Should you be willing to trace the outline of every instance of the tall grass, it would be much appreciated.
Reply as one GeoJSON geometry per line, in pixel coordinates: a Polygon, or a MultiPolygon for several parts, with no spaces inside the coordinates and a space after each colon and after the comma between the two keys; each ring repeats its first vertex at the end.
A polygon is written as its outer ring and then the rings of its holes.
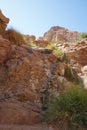
{"type": "Polygon", "coordinates": [[[59,120],[64,121],[63,124],[66,121],[69,125],[72,130],[77,130],[76,128],[78,128],[78,130],[82,129],[85,128],[87,129],[87,91],[80,87],[72,87],[70,88],[65,91],[55,99],[52,98],[51,102],[48,105],[48,109],[46,113],[46,118],[47,120],[52,122],[53,121],[57,122],[57,124],[59,120]]]}

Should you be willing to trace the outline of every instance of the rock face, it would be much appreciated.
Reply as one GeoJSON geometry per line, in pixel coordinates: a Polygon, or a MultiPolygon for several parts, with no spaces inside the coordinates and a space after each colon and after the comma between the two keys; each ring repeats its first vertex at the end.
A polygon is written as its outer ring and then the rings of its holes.
{"type": "Polygon", "coordinates": [[[24,40],[28,43],[30,42],[34,42],[36,39],[37,38],[33,35],[23,35],[24,40]]]}
{"type": "Polygon", "coordinates": [[[1,10],[0,11],[0,33],[3,33],[5,30],[9,21],[9,19],[4,16],[1,10]]]}
{"type": "MultiPolygon", "coordinates": [[[[60,58],[61,57],[56,57],[52,52],[52,50],[41,48],[33,49],[31,48],[27,45],[22,43],[22,44],[13,43],[9,39],[7,40],[3,38],[3,33],[1,37],[0,35],[0,124],[28,124],[26,125],[41,123],[44,111],[47,109],[47,104],[52,96],[57,96],[68,87],[75,85],[77,85],[79,81],[79,78],[75,70],[69,65],[73,65],[66,61],[66,55],[64,55],[60,58]]],[[[69,41],[68,36],[68,30],[64,30],[64,28],[59,27],[55,27],[50,30],[53,30],[54,34],[59,33],[63,34],[59,40],[63,39],[65,41],[69,41]],[[64,36],[62,39],[62,37],[65,33],[66,35],[66,40],[64,36]]],[[[74,51],[74,54],[70,52],[68,53],[66,50],[67,56],[68,54],[70,58],[71,56],[73,60],[77,60],[80,65],[81,64],[80,60],[81,56],[83,53],[80,54],[81,48],[80,50],[79,48],[78,53],[74,51]],[[78,55],[77,59],[75,59],[73,56],[77,53],[78,55]]],[[[3,15],[1,22],[2,21],[3,21],[6,27],[6,23],[8,23],[8,18],[6,22],[6,20],[3,15]]],[[[35,41],[35,37],[31,35],[30,41],[35,41]]],[[[44,41],[46,45],[47,44],[50,43],[44,41]]],[[[53,40],[56,38],[53,39],[53,38],[48,41],[53,40]]],[[[4,27],[2,30],[6,29],[4,27]]],[[[72,38],[73,39],[72,41],[76,39],[72,38]]],[[[82,66],[84,61],[83,59],[82,66]]],[[[71,32],[70,37],[72,34],[71,32]]],[[[85,45],[84,48],[86,48],[85,45]]]]}
{"type": "Polygon", "coordinates": [[[69,57],[75,62],[76,62],[82,66],[83,66],[87,65],[87,39],[85,39],[72,46],[65,47],[67,48],[65,50],[69,57]]]}
{"type": "Polygon", "coordinates": [[[3,38],[0,34],[0,64],[5,62],[9,57],[11,49],[11,44],[8,40],[4,39],[3,38]]]}
{"type": "Polygon", "coordinates": [[[71,44],[65,44],[67,43],[62,44],[58,44],[58,46],[57,47],[63,51],[69,58],[70,63],[72,67],[76,70],[78,74],[81,78],[83,82],[85,88],[87,89],[87,39],[86,38],[81,41],[71,44]]]}
{"type": "Polygon", "coordinates": [[[69,86],[73,84],[72,81],[74,78],[74,76],[71,69],[66,65],[68,64],[63,63],[63,60],[61,60],[54,56],[51,51],[41,50],[38,49],[36,50],[31,49],[29,46],[25,45],[24,44],[20,46],[13,44],[12,44],[8,41],[2,38],[0,40],[0,53],[0,62],[0,103],[1,101],[0,108],[0,123],[4,123],[11,124],[9,123],[18,124],[33,124],[37,123],[41,121],[41,117],[44,109],[46,109],[48,100],[49,102],[49,97],[52,95],[58,96],[58,94],[69,86]],[[69,77],[67,71],[67,70],[69,70],[69,77]]]}
{"type": "Polygon", "coordinates": [[[78,74],[81,78],[83,82],[85,89],[87,89],[87,39],[82,40],[81,42],[77,42],[79,43],[73,47],[71,51],[67,50],[69,51],[67,53],[71,60],[71,63],[76,70],[77,70],[78,74]]]}
{"type": "Polygon", "coordinates": [[[40,121],[39,118],[39,114],[37,114],[31,110],[25,107],[19,103],[9,103],[3,102],[5,103],[1,103],[0,106],[0,124],[5,124],[3,123],[8,124],[29,124],[27,125],[31,124],[29,125],[37,123],[40,121]],[[4,116],[5,114],[5,118],[4,116]]]}
{"type": "Polygon", "coordinates": [[[79,76],[82,78],[84,86],[85,86],[85,89],[87,89],[87,65],[83,66],[81,69],[81,73],[79,73],[79,76]]]}
{"type": "Polygon", "coordinates": [[[44,34],[43,39],[48,41],[51,42],[75,42],[77,38],[80,33],[76,32],[70,31],[69,30],[59,26],[53,26],[55,27],[51,27],[51,29],[49,31],[44,34]]]}

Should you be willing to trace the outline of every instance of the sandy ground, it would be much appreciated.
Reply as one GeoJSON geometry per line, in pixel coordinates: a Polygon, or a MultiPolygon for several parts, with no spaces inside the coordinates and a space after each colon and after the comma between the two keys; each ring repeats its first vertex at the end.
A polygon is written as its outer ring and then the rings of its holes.
{"type": "Polygon", "coordinates": [[[0,125],[0,130],[53,130],[53,128],[52,127],[48,127],[48,126],[44,124],[40,125],[42,124],[38,125],[40,124],[32,126],[24,125],[0,125]]]}

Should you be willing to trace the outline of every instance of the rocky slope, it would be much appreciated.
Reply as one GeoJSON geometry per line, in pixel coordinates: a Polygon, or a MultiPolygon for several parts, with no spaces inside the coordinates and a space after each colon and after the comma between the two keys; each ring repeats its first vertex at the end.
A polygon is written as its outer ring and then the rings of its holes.
{"type": "MultiPolygon", "coordinates": [[[[7,123],[7,124],[11,123],[15,124],[16,123],[31,124],[40,121],[41,113],[43,108],[44,109],[45,108],[48,101],[48,97],[53,94],[56,96],[62,91],[72,84],[73,79],[68,79],[66,70],[69,69],[71,70],[71,68],[68,68],[67,64],[66,64],[62,61],[53,55],[52,52],[47,51],[43,50],[34,50],[29,47],[26,45],[20,45],[22,46],[15,45],[8,41],[2,38],[0,40],[0,53],[0,59],[1,63],[0,64],[0,103],[1,101],[0,108],[0,123],[7,123]],[[4,118],[3,114],[4,115],[6,116],[4,118]]],[[[74,79],[74,76],[77,76],[70,73],[70,74],[74,79]]]]}
{"type": "Polygon", "coordinates": [[[63,28],[65,27],[56,26],[54,26],[49,29],[51,30],[49,30],[44,34],[43,39],[48,41],[51,42],[75,42],[76,41],[78,36],[80,33],[75,31],[68,31],[70,30],[63,28]]]}
{"type": "Polygon", "coordinates": [[[36,39],[37,38],[33,35],[23,35],[24,40],[28,43],[30,42],[34,42],[36,39]]]}
{"type": "Polygon", "coordinates": [[[77,70],[78,74],[82,79],[85,87],[87,90],[87,39],[85,39],[79,42],[75,45],[73,45],[71,49],[71,47],[66,48],[66,52],[67,54],[70,58],[70,64],[72,64],[73,68],[77,70]]]}
{"type": "Polygon", "coordinates": [[[85,87],[86,88],[87,88],[87,84],[86,86],[87,80],[87,66],[86,68],[87,64],[87,39],[86,38],[80,41],[78,41],[76,42],[71,44],[69,43],[65,43],[57,44],[57,48],[59,48],[61,50],[68,56],[70,64],[77,72],[78,74],[82,79],[84,83],[85,87]],[[83,71],[84,70],[86,71],[83,71]]]}
{"type": "Polygon", "coordinates": [[[77,42],[77,44],[69,46],[70,47],[66,47],[66,53],[71,57],[69,58],[73,59],[78,63],[83,66],[87,65],[87,59],[86,61],[87,57],[87,39],[85,39],[79,42],[77,42]]]}
{"type": "MultiPolygon", "coordinates": [[[[11,42],[11,41],[4,38],[3,37],[2,33],[1,32],[0,39],[0,123],[1,125],[6,124],[10,125],[12,124],[33,125],[39,123],[41,124],[43,121],[43,114],[44,112],[47,108],[47,104],[49,101],[51,96],[57,96],[68,87],[73,86],[71,85],[76,85],[80,83],[80,79],[77,74],[75,70],[73,68],[71,60],[68,63],[66,60],[66,55],[61,56],[63,57],[58,57],[53,54],[51,50],[46,49],[42,48],[33,49],[27,45],[23,43],[22,44],[18,44],[11,42]]],[[[74,52],[74,53],[71,51],[67,51],[65,52],[72,60],[77,61],[78,64],[82,65],[86,65],[86,64],[85,60],[86,59],[86,55],[85,53],[85,57],[81,63],[80,59],[83,54],[80,48],[79,50],[78,50],[78,54],[76,48],[74,52]],[[77,52],[77,59],[75,59],[74,54],[75,56],[77,52]]],[[[69,48],[67,49],[65,45],[65,50],[68,50],[69,48]]],[[[57,48],[61,48],[61,44],[60,46],[57,48]]],[[[83,50],[85,48],[85,44],[84,46],[83,50]]],[[[5,32],[5,28],[3,31],[5,32]]],[[[76,47],[78,48],[78,46],[74,46],[76,47]]],[[[79,43],[79,49],[80,45],[79,43]]],[[[63,43],[62,46],[63,48],[63,43]]],[[[51,129],[50,127],[49,130],[51,129]]]]}

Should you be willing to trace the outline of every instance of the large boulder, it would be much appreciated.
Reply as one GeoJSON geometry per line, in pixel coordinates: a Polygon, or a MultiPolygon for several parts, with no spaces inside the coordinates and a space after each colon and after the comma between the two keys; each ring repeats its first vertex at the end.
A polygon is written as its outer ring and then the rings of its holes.
{"type": "Polygon", "coordinates": [[[25,107],[24,107],[19,103],[11,103],[3,102],[5,103],[0,103],[0,124],[23,124],[21,125],[25,124],[29,125],[34,124],[40,122],[40,117],[38,113],[31,110],[25,107]]]}

